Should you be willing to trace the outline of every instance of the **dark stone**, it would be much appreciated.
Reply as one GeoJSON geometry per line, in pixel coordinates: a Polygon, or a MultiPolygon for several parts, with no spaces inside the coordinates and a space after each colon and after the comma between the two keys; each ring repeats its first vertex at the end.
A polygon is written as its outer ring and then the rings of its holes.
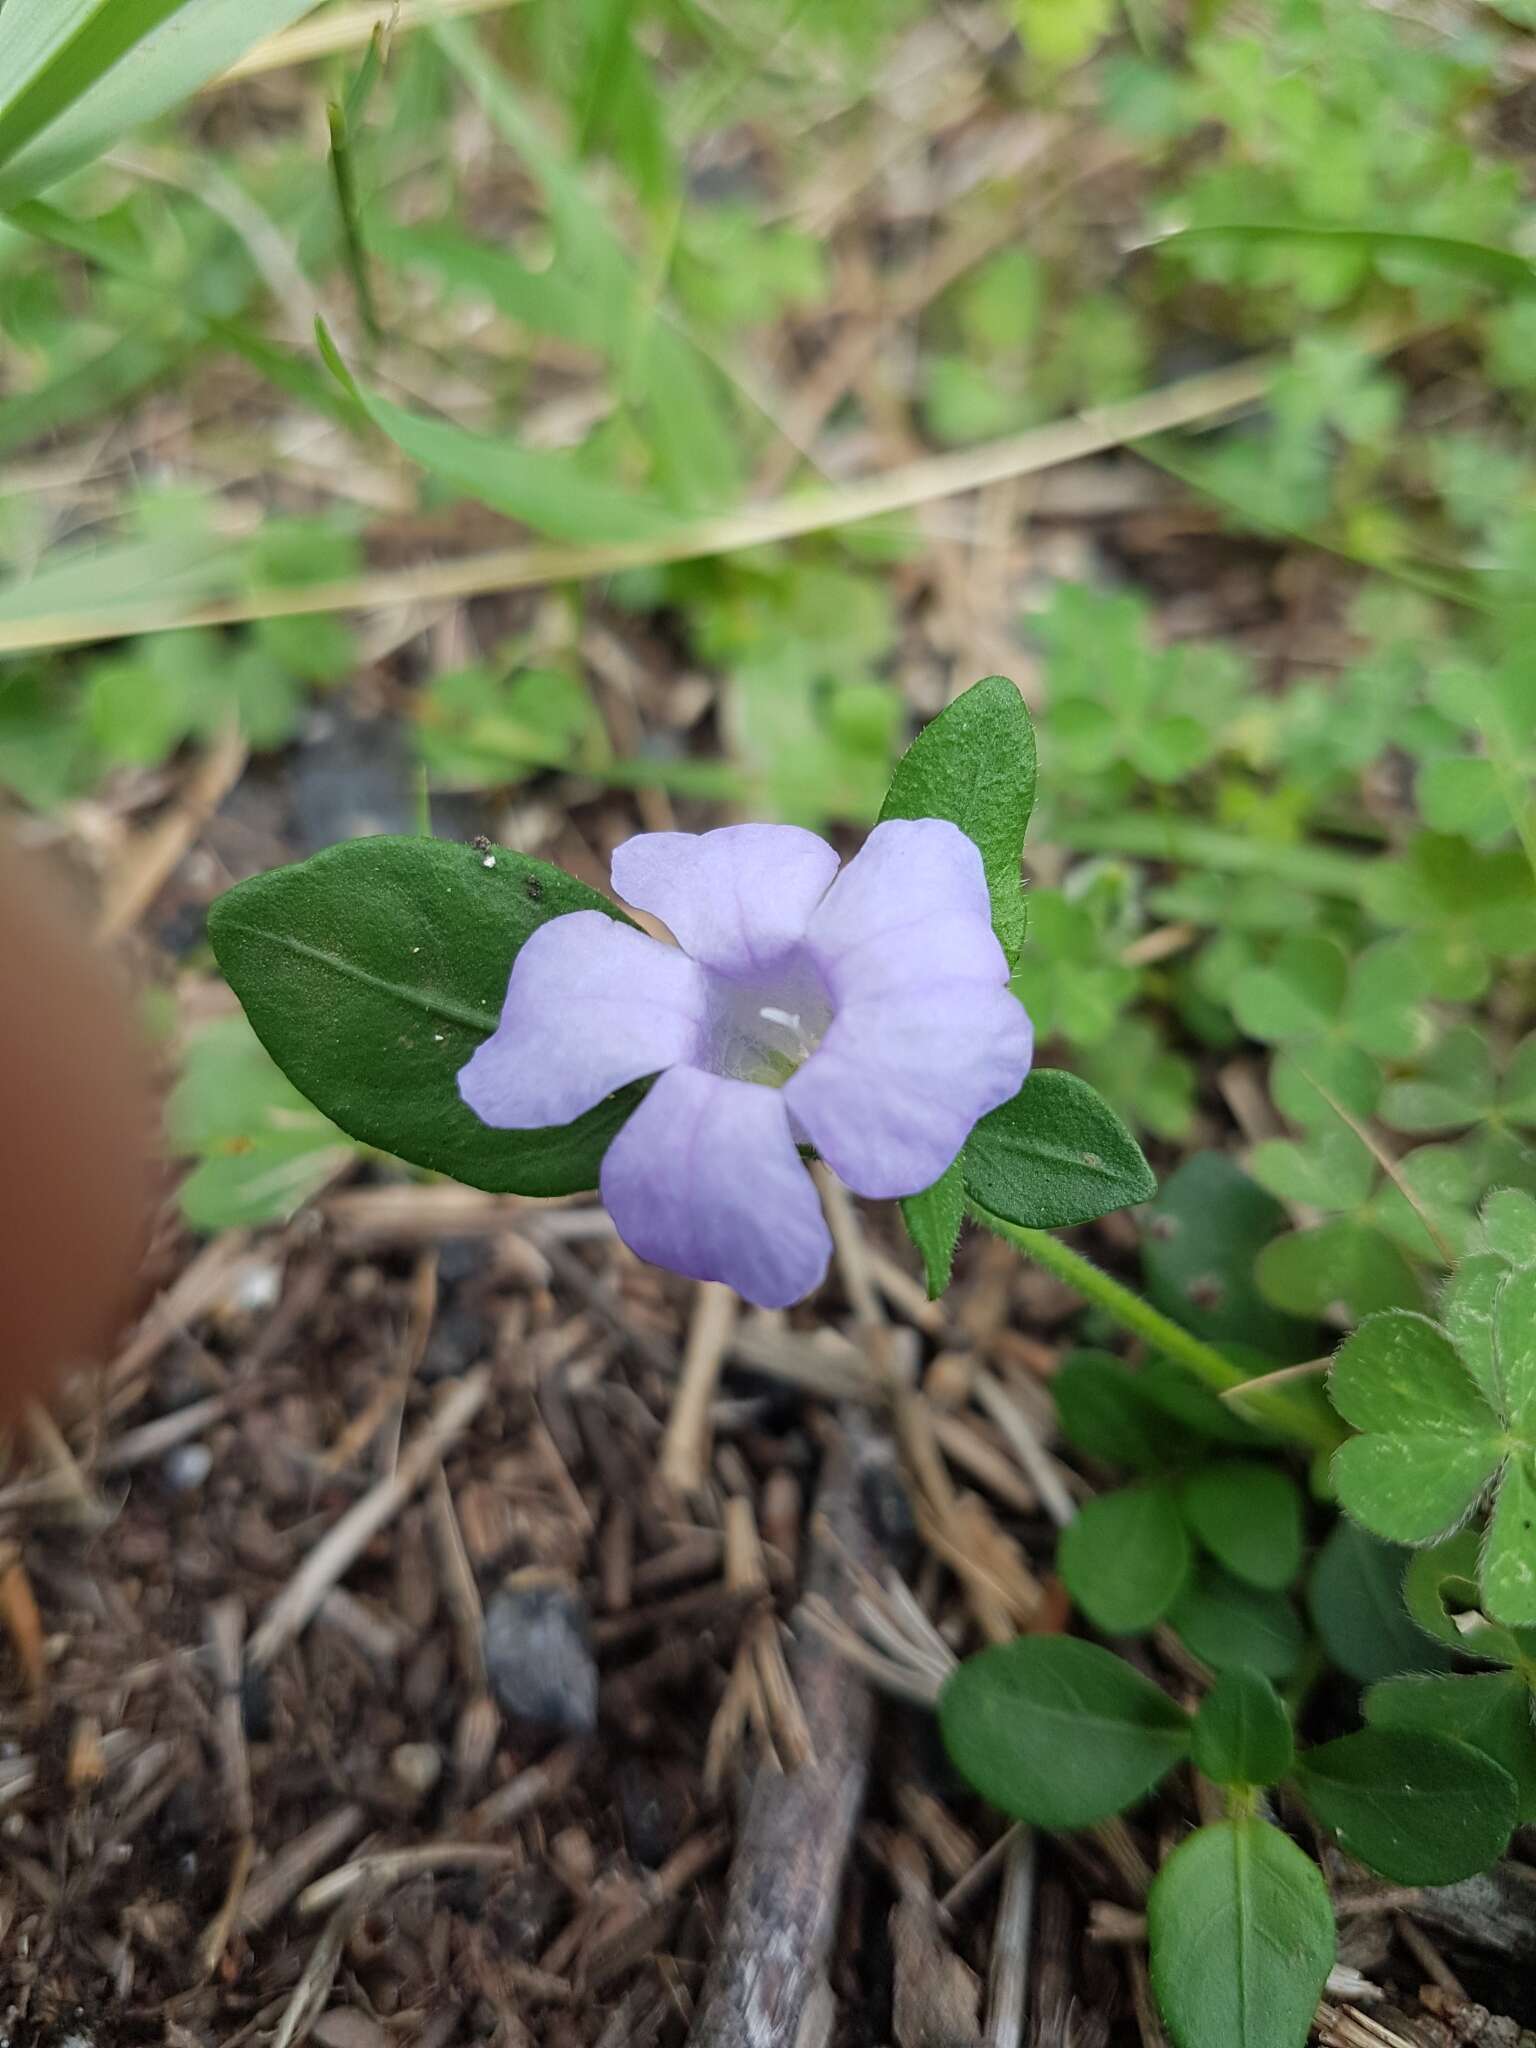
{"type": "Polygon", "coordinates": [[[580,1598],[567,1586],[541,1579],[504,1586],[487,1606],[483,1638],[487,1670],[492,1690],[504,1713],[514,1720],[569,1734],[590,1734],[597,1726],[598,1675],[591,1647],[586,1613],[580,1598]]]}
{"type": "Polygon", "coordinates": [[[242,1675],[240,1693],[243,1727],[248,1740],[258,1742],[269,1740],[272,1732],[272,1697],[269,1677],[264,1670],[247,1668],[242,1675]]]}
{"type": "Polygon", "coordinates": [[[303,852],[310,853],[342,840],[379,834],[410,834],[416,830],[415,770],[403,731],[403,722],[391,719],[360,720],[347,715],[325,713],[314,736],[299,749],[293,775],[293,796],[297,837],[303,852]]]}
{"type": "Polygon", "coordinates": [[[619,1768],[617,1786],[626,1845],[635,1862],[650,1869],[660,1866],[680,1843],[688,1821],[688,1801],[683,1786],[643,1759],[630,1757],[619,1768]]]}

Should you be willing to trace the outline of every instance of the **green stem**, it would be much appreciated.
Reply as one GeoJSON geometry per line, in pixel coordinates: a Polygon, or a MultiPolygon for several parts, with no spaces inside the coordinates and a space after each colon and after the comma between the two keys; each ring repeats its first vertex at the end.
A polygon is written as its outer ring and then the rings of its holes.
{"type": "MultiPolygon", "coordinates": [[[[1049,1232],[1013,1224],[972,1201],[967,1205],[974,1220],[1016,1246],[1114,1319],[1121,1326],[1221,1396],[1245,1387],[1250,1377],[1213,1347],[1192,1334],[1049,1232]]],[[[1269,1389],[1236,1408],[1249,1410],[1249,1418],[1314,1448],[1332,1452],[1346,1433],[1317,1408],[1280,1389],[1269,1389]]]]}

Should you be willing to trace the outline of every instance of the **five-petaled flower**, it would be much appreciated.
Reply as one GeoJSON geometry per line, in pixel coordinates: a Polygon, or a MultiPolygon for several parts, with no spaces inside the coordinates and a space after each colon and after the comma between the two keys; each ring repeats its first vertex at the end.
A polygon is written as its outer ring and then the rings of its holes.
{"type": "Polygon", "coordinates": [[[610,873],[616,895],[669,927],[676,947],[594,910],[561,915],[536,929],[516,956],[499,1025],[459,1073],[462,1098],[488,1126],[523,1129],[569,1122],[627,1082],[659,1076],[605,1153],[600,1193],[621,1236],[639,1256],[691,1278],[721,1280],[761,1307],[784,1307],[811,1292],[824,1275],[832,1245],[817,1195],[797,1148],[810,1145],[855,1194],[884,1199],[926,1190],[957,1157],[978,1118],[1016,1094],[1030,1066],[1033,1034],[1025,1011],[1009,991],[1007,962],[991,926],[984,866],[973,841],[947,820],[881,822],[841,873],[836,850],[806,829],[767,823],[638,835],[616,848],[610,873]]]}

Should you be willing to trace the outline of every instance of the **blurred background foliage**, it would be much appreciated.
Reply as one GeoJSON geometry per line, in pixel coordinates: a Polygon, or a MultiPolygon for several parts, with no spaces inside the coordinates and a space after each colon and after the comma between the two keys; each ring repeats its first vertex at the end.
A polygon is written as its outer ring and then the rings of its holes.
{"type": "MultiPolygon", "coordinates": [[[[106,872],[230,739],[282,795],[267,839],[239,815],[158,929],[196,967],[198,905],[267,847],[420,820],[424,790],[438,831],[488,830],[533,851],[649,825],[758,814],[848,833],[869,824],[905,736],[981,672],[1014,674],[1038,715],[1041,753],[1029,944],[1016,982],[1052,1059],[1079,1067],[1170,1162],[1238,1132],[1273,1219],[1242,1257],[1269,1312],[1341,1319],[1425,1299],[1491,1185],[1536,1186],[1536,509],[1535,26],[1524,0],[1415,9],[1378,0],[954,0],[533,0],[472,4],[368,26],[376,11],[335,7],[328,55],[259,43],[236,76],[0,218],[0,780],[35,836],[74,835],[106,872]],[[339,731],[384,745],[380,803],[324,806],[292,764],[339,731]]],[[[171,1109],[191,1220],[206,1228],[285,1212],[334,1172],[339,1143],[229,1020],[210,1028],[183,1005],[169,1026],[186,1064],[171,1109]]]]}

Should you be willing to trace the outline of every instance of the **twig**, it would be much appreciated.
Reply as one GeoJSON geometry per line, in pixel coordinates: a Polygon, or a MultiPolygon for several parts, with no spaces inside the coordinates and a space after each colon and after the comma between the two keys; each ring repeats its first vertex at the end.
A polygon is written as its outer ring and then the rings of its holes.
{"type": "Polygon", "coordinates": [[[372,1894],[376,1887],[388,1889],[411,1877],[454,1868],[494,1869],[523,1861],[526,1853],[521,1843],[499,1845],[451,1840],[377,1852],[347,1863],[308,1886],[298,1897],[297,1910],[306,1917],[324,1911],[360,1888],[372,1894]]]}
{"type": "Polygon", "coordinates": [[[433,1417],[401,1455],[395,1472],[378,1483],[339,1519],[268,1608],[248,1647],[248,1663],[252,1669],[264,1669],[291,1638],[305,1627],[328,1590],[347,1571],[369,1541],[399,1511],[483,1405],[489,1390],[489,1374],[482,1368],[471,1372],[453,1386],[433,1417]]]}
{"type": "Polygon", "coordinates": [[[245,1612],[237,1597],[215,1603],[208,1616],[210,1658],[218,1694],[215,1721],[224,1791],[236,1842],[223,1902],[199,1943],[199,1963],[204,1976],[214,1972],[234,1929],[255,1858],[254,1813],[240,1689],[245,1612]]]}
{"type": "MultiPolygon", "coordinates": [[[[0,629],[0,654],[106,640],[194,625],[220,626],[268,618],[433,602],[613,575],[623,570],[734,552],[907,511],[1017,476],[1033,474],[1133,441],[1223,417],[1259,403],[1283,359],[1258,358],[989,443],[912,463],[861,481],[782,497],[680,524],[647,540],[589,544],[536,544],[330,582],[263,591],[183,608],[167,599],[93,611],[88,621],[72,613],[20,618],[0,629]]],[[[1366,337],[1366,346],[1388,347],[1396,337],[1366,337]]]]}
{"type": "Polygon", "coordinates": [[[709,1462],[709,1409],[715,1395],[722,1363],[737,1320],[739,1301],[733,1290],[719,1283],[705,1281],[697,1285],[678,1381],[658,1463],[659,1476],[665,1485],[686,1501],[703,1486],[709,1462]]]}
{"type": "Polygon", "coordinates": [[[979,1370],[972,1381],[976,1398],[1002,1432],[1038,1496],[1058,1528],[1065,1528],[1076,1516],[1076,1504],[1063,1479],[1060,1467],[1045,1449],[1014,1398],[992,1374],[979,1370]]]}
{"type": "MultiPolygon", "coordinates": [[[[788,1773],[759,1770],[732,1865],[725,1921],[689,2038],[693,2048],[762,2048],[762,2043],[795,2043],[822,1978],[835,1927],[844,1871],[864,1794],[873,1717],[871,1699],[858,1675],[819,1636],[807,1632],[797,1640],[793,1672],[816,1760],[788,1773]]],[[[863,1423],[851,1416],[828,1454],[812,1529],[811,1590],[826,1600],[840,1578],[839,1549],[872,1564],[872,1541],[863,1522],[857,1442],[863,1423]]]]}
{"type": "Polygon", "coordinates": [[[1003,1884],[994,1927],[989,1969],[985,2048],[1019,2048],[1024,2028],[1031,1932],[1035,1894],[1036,1842],[1033,1830],[1021,1827],[1011,1833],[1004,1864],[1003,1884]]]}
{"type": "Polygon", "coordinates": [[[282,1911],[317,1871],[348,1846],[367,1825],[367,1811],[359,1804],[347,1804],[335,1810],[278,1850],[250,1880],[238,1917],[241,1929],[249,1933],[260,1932],[282,1911]]]}

